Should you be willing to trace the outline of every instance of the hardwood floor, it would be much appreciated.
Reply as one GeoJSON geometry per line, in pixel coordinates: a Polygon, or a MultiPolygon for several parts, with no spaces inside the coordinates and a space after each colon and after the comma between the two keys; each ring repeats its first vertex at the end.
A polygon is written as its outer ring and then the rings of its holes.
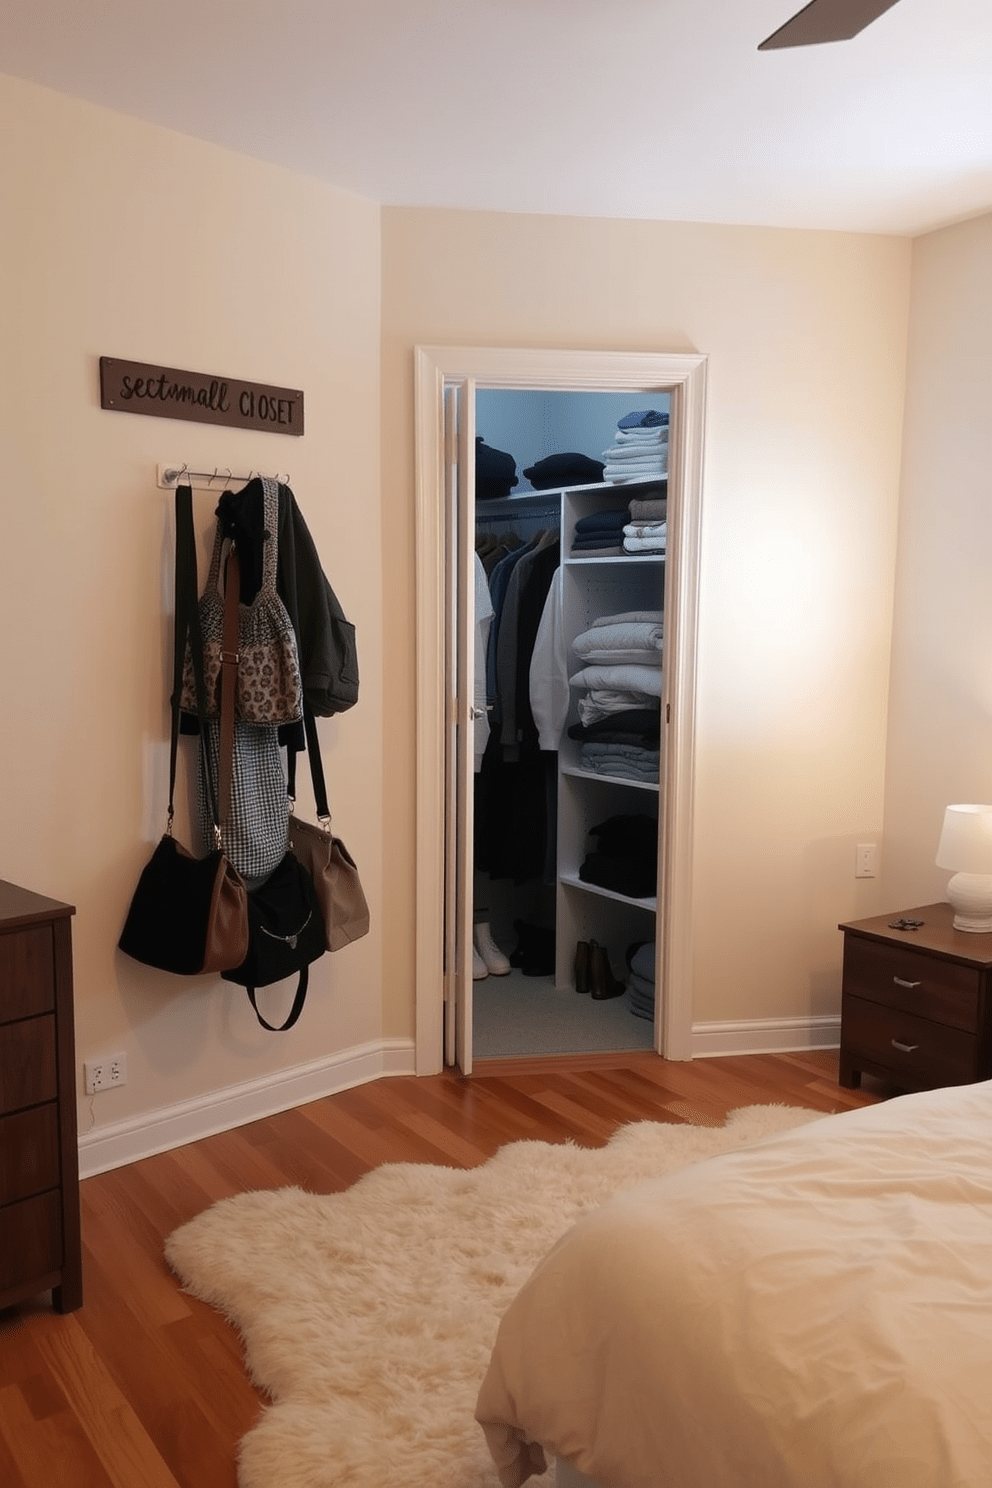
{"type": "Polygon", "coordinates": [[[0,1313],[0,1485],[18,1488],[235,1488],[237,1443],[255,1422],[264,1399],[246,1376],[237,1334],[215,1310],[183,1294],[162,1258],[163,1241],[172,1230],[218,1199],[248,1189],[297,1185],[322,1192],[339,1191],[378,1164],[402,1160],[469,1167],[483,1161],[505,1142],[526,1138],[600,1146],[618,1126],[635,1119],[718,1122],[735,1106],[775,1102],[831,1111],[869,1104],[892,1093],[878,1084],[850,1092],[837,1086],[835,1051],[667,1063],[651,1053],[482,1062],[468,1081],[454,1074],[381,1080],[87,1180],[82,1185],[84,1307],[65,1318],[52,1312],[47,1296],[19,1309],[0,1313]]]}

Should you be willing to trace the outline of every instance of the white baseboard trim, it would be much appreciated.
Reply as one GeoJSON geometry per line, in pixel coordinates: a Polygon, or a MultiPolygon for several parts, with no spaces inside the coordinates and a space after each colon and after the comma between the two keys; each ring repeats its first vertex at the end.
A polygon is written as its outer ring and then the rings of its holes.
{"type": "Polygon", "coordinates": [[[381,1077],[416,1073],[414,1041],[396,1039],[364,1045],[272,1075],[239,1084],[83,1132],[79,1138],[80,1178],[85,1178],[303,1104],[381,1077]]]}
{"type": "Polygon", "coordinates": [[[693,1024],[691,1039],[692,1057],[788,1052],[840,1047],[840,1016],[766,1019],[702,1023],[693,1024]]]}

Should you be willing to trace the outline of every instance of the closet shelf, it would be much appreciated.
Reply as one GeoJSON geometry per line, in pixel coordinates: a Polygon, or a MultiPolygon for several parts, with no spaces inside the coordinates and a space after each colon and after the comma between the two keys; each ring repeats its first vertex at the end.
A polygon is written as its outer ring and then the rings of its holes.
{"type": "Polygon", "coordinates": [[[658,782],[635,781],[627,777],[617,776],[586,770],[578,766],[561,764],[561,773],[572,777],[617,785],[637,790],[659,793],[660,787],[658,782]]]}
{"type": "Polygon", "coordinates": [[[653,896],[637,899],[626,896],[614,891],[584,881],[574,874],[561,874],[558,881],[563,885],[581,890],[586,893],[654,913],[657,911],[657,897],[653,896]]]}
{"type": "Polygon", "coordinates": [[[563,559],[563,563],[570,566],[581,566],[585,567],[594,565],[601,566],[621,565],[641,567],[648,567],[666,563],[666,554],[652,555],[638,555],[628,554],[599,557],[575,557],[567,554],[563,559]]]}

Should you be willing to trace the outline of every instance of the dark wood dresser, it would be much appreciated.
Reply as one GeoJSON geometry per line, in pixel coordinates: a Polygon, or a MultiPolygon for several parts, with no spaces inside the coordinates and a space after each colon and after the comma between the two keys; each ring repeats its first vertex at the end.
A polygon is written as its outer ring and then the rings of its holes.
{"type": "Polygon", "coordinates": [[[992,935],[954,930],[952,906],[938,903],[839,925],[844,937],[839,1084],[856,1089],[865,1071],[908,1091],[968,1083],[992,1077],[992,935]],[[898,929],[900,918],[924,922],[916,929],[898,929]]]}
{"type": "Polygon", "coordinates": [[[55,1308],[65,1313],[82,1304],[82,1284],[74,1043],[71,919],[75,908],[0,880],[0,1309],[51,1289],[55,1308]]]}

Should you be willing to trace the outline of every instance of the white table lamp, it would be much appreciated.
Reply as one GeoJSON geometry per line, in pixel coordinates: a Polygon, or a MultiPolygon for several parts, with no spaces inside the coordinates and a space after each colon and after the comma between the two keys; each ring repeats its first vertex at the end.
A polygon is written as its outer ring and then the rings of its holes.
{"type": "Polygon", "coordinates": [[[954,804],[946,808],[936,859],[937,866],[954,870],[946,890],[946,896],[955,911],[953,925],[955,929],[975,933],[992,933],[992,805],[978,804],[954,804]]]}

